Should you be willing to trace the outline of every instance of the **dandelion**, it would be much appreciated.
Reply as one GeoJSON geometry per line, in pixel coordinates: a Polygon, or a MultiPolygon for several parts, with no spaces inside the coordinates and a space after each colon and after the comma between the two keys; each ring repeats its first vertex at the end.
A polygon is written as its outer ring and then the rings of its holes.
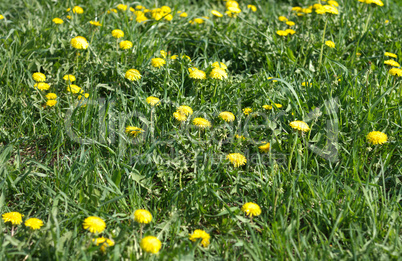
{"type": "Polygon", "coordinates": [[[139,71],[135,69],[129,69],[125,74],[125,78],[131,81],[137,81],[141,79],[141,75],[139,71]]]}
{"type": "Polygon", "coordinates": [[[144,132],[144,130],[140,128],[133,126],[127,126],[125,130],[126,133],[133,136],[134,137],[136,137],[143,132],[144,132]]]}
{"type": "Polygon", "coordinates": [[[235,117],[233,113],[226,111],[222,112],[219,115],[219,117],[223,120],[227,122],[233,122],[235,119],[235,117]]]}
{"type": "Polygon", "coordinates": [[[66,18],[70,20],[71,20],[71,16],[69,15],[67,15],[66,18]]]}
{"type": "Polygon", "coordinates": [[[220,68],[216,68],[218,67],[212,69],[209,76],[213,79],[215,79],[222,80],[227,78],[228,77],[226,71],[224,69],[220,68]]]}
{"type": "Polygon", "coordinates": [[[123,4],[118,4],[117,7],[117,9],[122,11],[126,11],[128,6],[123,4]]]}
{"type": "Polygon", "coordinates": [[[58,18],[54,18],[52,21],[53,23],[58,24],[63,24],[64,22],[62,19],[58,18]]]}
{"type": "Polygon", "coordinates": [[[95,216],[90,216],[85,219],[83,223],[83,228],[87,230],[91,233],[100,233],[104,231],[106,227],[106,225],[104,221],[100,218],[95,216]]]}
{"type": "Polygon", "coordinates": [[[147,98],[146,97],[146,102],[152,106],[159,105],[160,99],[152,96],[151,96],[147,98]]]}
{"type": "Polygon", "coordinates": [[[48,100],[46,103],[47,106],[52,107],[56,105],[57,104],[57,100],[48,100]]]}
{"type": "Polygon", "coordinates": [[[79,101],[80,100],[83,98],[83,97],[87,99],[88,97],[89,99],[89,93],[85,93],[84,96],[80,95],[77,97],[79,101]]]}
{"type": "Polygon", "coordinates": [[[107,12],[108,14],[113,13],[111,12],[117,13],[117,9],[111,8],[113,9],[108,10],[107,12]]]}
{"type": "Polygon", "coordinates": [[[237,134],[236,133],[235,138],[243,140],[247,140],[246,139],[243,135],[239,135],[237,134]]]}
{"type": "Polygon", "coordinates": [[[228,10],[229,7],[237,7],[238,9],[239,5],[237,2],[238,1],[227,1],[225,6],[228,10]]]}
{"type": "Polygon", "coordinates": [[[302,7],[301,7],[295,6],[297,7],[293,7],[291,10],[296,12],[300,12],[302,9],[302,7]]]}
{"type": "Polygon", "coordinates": [[[106,248],[115,245],[114,241],[111,240],[107,238],[101,237],[97,237],[99,238],[92,239],[93,243],[97,244],[95,245],[97,246],[101,245],[100,248],[100,250],[104,253],[106,252],[106,248]]]}
{"type": "Polygon", "coordinates": [[[97,26],[102,26],[102,24],[98,21],[92,21],[92,19],[89,23],[92,25],[97,26]]]}
{"type": "Polygon", "coordinates": [[[71,45],[76,49],[87,49],[89,45],[86,39],[87,38],[85,38],[81,36],[76,36],[78,37],[74,37],[71,41],[71,45]]]}
{"type": "Polygon", "coordinates": [[[79,86],[72,84],[67,87],[67,91],[72,93],[75,94],[79,93],[83,93],[83,91],[79,86]]]}
{"type": "Polygon", "coordinates": [[[118,29],[114,29],[111,33],[113,37],[118,39],[119,38],[124,37],[124,32],[122,30],[118,29]]]}
{"type": "Polygon", "coordinates": [[[210,235],[206,232],[205,231],[200,229],[195,229],[193,233],[189,235],[189,239],[194,242],[195,242],[199,239],[203,239],[201,241],[201,245],[204,247],[208,247],[208,246],[210,243],[210,235]]]}
{"type": "Polygon", "coordinates": [[[247,8],[250,9],[252,10],[250,11],[256,12],[257,11],[257,7],[254,5],[247,5],[247,8]]]}
{"type": "Polygon", "coordinates": [[[230,153],[232,154],[228,154],[226,158],[236,167],[242,166],[246,164],[247,160],[244,155],[243,155],[239,153],[230,153]]]}
{"type": "Polygon", "coordinates": [[[43,91],[46,90],[48,90],[50,87],[50,85],[46,83],[40,82],[38,83],[37,83],[33,86],[36,88],[43,91]]]}
{"type": "Polygon", "coordinates": [[[179,13],[180,11],[177,12],[180,14],[179,17],[184,17],[182,18],[188,17],[188,14],[185,12],[183,12],[179,13]]]}
{"type": "Polygon", "coordinates": [[[374,132],[370,132],[366,137],[369,143],[371,143],[373,145],[383,144],[387,142],[388,138],[386,134],[382,132],[378,131],[372,131],[374,132]]]}
{"type": "Polygon", "coordinates": [[[173,117],[177,120],[181,122],[183,122],[187,120],[187,116],[179,111],[177,111],[173,113],[173,117]]]}
{"type": "Polygon", "coordinates": [[[2,215],[2,218],[4,222],[9,222],[13,225],[20,225],[22,222],[22,217],[23,215],[18,212],[9,212],[2,215]]]}
{"type": "Polygon", "coordinates": [[[0,14],[0,20],[3,20],[4,18],[4,16],[0,14]]]}
{"type": "Polygon", "coordinates": [[[215,62],[210,65],[214,68],[220,68],[226,70],[227,68],[227,67],[224,63],[220,62],[215,62]]]}
{"type": "Polygon", "coordinates": [[[270,148],[270,143],[266,142],[263,142],[265,143],[257,148],[259,148],[261,152],[268,152],[270,148]]]}
{"type": "Polygon", "coordinates": [[[396,67],[400,67],[400,64],[397,62],[393,60],[388,60],[384,61],[384,64],[396,67]]]}
{"type": "Polygon", "coordinates": [[[74,75],[69,74],[64,76],[63,75],[63,80],[67,81],[72,82],[76,81],[76,79],[74,75]]]}
{"type": "Polygon", "coordinates": [[[166,63],[166,61],[164,59],[160,58],[153,58],[151,61],[151,65],[156,68],[159,68],[165,65],[166,63]]]}
{"type": "Polygon", "coordinates": [[[280,36],[287,36],[289,33],[283,30],[278,30],[276,33],[280,36]]]}
{"type": "Polygon", "coordinates": [[[195,19],[188,21],[192,24],[203,24],[205,22],[204,19],[200,18],[195,18],[195,19]]]}
{"type": "Polygon", "coordinates": [[[167,54],[167,52],[163,50],[160,50],[160,55],[164,58],[166,58],[167,54]]]}
{"type": "Polygon", "coordinates": [[[289,20],[284,16],[280,16],[279,15],[278,20],[282,22],[286,22],[289,20]]]}
{"type": "Polygon", "coordinates": [[[211,127],[211,123],[207,120],[203,118],[196,118],[193,120],[193,124],[198,127],[201,128],[207,128],[211,127]]]}
{"type": "Polygon", "coordinates": [[[78,14],[82,14],[84,11],[82,7],[78,6],[74,6],[72,10],[74,14],[75,13],[78,14]]]}
{"type": "Polygon", "coordinates": [[[311,88],[312,84],[313,83],[306,82],[302,82],[302,86],[306,87],[307,85],[307,87],[310,86],[311,88]]]}
{"type": "Polygon", "coordinates": [[[291,29],[287,29],[284,31],[291,35],[295,34],[297,32],[295,30],[291,29]]]}
{"type": "Polygon", "coordinates": [[[389,57],[396,58],[397,58],[397,55],[393,53],[387,52],[385,52],[384,55],[389,57]]]}
{"type": "Polygon", "coordinates": [[[49,100],[53,100],[57,99],[57,95],[54,93],[48,93],[46,96],[47,99],[49,100]]]}
{"type": "Polygon", "coordinates": [[[216,16],[217,17],[223,17],[223,16],[219,11],[215,10],[211,10],[212,15],[216,16]]]}
{"type": "Polygon", "coordinates": [[[44,225],[43,221],[37,218],[30,218],[26,220],[24,224],[28,227],[32,229],[32,230],[36,230],[39,229],[44,225]]]}
{"type": "Polygon", "coordinates": [[[338,2],[337,2],[333,0],[330,0],[326,3],[329,3],[327,4],[335,7],[338,7],[339,6],[338,2]]]}
{"type": "MultiPolygon", "coordinates": [[[[273,77],[268,77],[268,80],[275,78],[273,77]]],[[[277,80],[272,80],[272,82],[277,82],[277,80]]]]}
{"type": "Polygon", "coordinates": [[[247,215],[252,218],[254,216],[259,216],[261,213],[261,208],[256,204],[251,202],[247,202],[249,203],[245,203],[242,207],[241,210],[247,214],[245,215],[247,215]]]}
{"type": "Polygon", "coordinates": [[[131,41],[125,40],[127,41],[123,41],[119,43],[119,47],[122,49],[128,49],[132,48],[133,44],[131,41]]]}
{"type": "Polygon", "coordinates": [[[184,105],[180,106],[177,108],[177,112],[178,111],[183,114],[187,116],[192,115],[193,113],[193,111],[191,107],[184,105]]]}
{"type": "Polygon", "coordinates": [[[34,80],[34,81],[38,82],[42,82],[46,81],[46,77],[43,73],[37,72],[35,73],[33,73],[32,77],[34,80]]]}
{"type": "Polygon", "coordinates": [[[252,112],[252,109],[248,107],[246,108],[245,108],[241,111],[243,111],[243,114],[248,115],[252,112]]]}
{"type": "Polygon", "coordinates": [[[290,124],[290,125],[293,129],[298,130],[304,132],[308,132],[310,129],[307,123],[306,123],[302,121],[292,121],[290,124]]]}
{"type": "Polygon", "coordinates": [[[332,41],[329,40],[325,42],[325,46],[326,45],[331,48],[335,48],[335,43],[332,41]]]}
{"type": "Polygon", "coordinates": [[[139,223],[142,224],[147,224],[151,222],[152,220],[152,214],[147,210],[141,209],[139,209],[134,212],[134,220],[139,223]]]}
{"type": "MultiPolygon", "coordinates": [[[[269,110],[273,109],[273,106],[271,105],[263,105],[262,107],[267,110],[269,110]]],[[[284,107],[280,104],[275,103],[275,105],[277,108],[281,108],[284,107]]]]}
{"type": "Polygon", "coordinates": [[[161,241],[157,238],[153,236],[147,236],[143,238],[140,243],[141,248],[146,252],[154,254],[157,254],[160,250],[162,246],[162,245],[161,241]]]}
{"type": "Polygon", "coordinates": [[[190,78],[195,79],[202,80],[206,79],[206,74],[205,72],[201,70],[195,69],[196,70],[192,70],[189,75],[190,78]]]}
{"type": "Polygon", "coordinates": [[[289,26],[293,26],[296,24],[292,21],[288,21],[285,23],[289,26]]]}
{"type": "Polygon", "coordinates": [[[400,77],[402,76],[402,69],[397,68],[393,68],[389,70],[389,74],[400,77]]]}
{"type": "Polygon", "coordinates": [[[368,4],[375,4],[379,6],[384,6],[383,2],[380,0],[365,0],[365,3],[368,4]]]}

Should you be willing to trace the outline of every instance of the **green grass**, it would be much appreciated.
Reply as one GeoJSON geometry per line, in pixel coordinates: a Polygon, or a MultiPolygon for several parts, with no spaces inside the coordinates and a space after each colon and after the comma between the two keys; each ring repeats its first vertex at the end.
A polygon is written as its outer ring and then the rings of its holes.
{"type": "MultiPolygon", "coordinates": [[[[166,3],[175,11],[187,11],[188,18],[175,17],[169,22],[162,20],[140,24],[130,20],[131,11],[107,14],[107,10],[121,3],[102,0],[71,2],[51,2],[43,0],[28,0],[15,3],[4,1],[0,3],[0,13],[6,17],[0,21],[0,214],[15,211],[24,214],[23,221],[30,217],[42,218],[45,226],[33,232],[21,223],[12,237],[10,224],[0,221],[0,260],[193,260],[399,260],[401,255],[402,169],[402,79],[388,74],[384,51],[398,54],[396,61],[401,62],[401,6],[399,1],[386,0],[383,7],[368,6],[355,0],[338,1],[340,14],[329,16],[324,39],[336,42],[335,50],[324,46],[322,65],[318,65],[326,16],[313,13],[298,17],[292,14],[291,7],[314,5],[314,1],[239,1],[243,12],[236,18],[212,18],[210,10],[225,11],[224,2],[209,0],[201,1],[177,0],[166,3]],[[162,248],[158,255],[145,254],[140,247],[140,227],[133,219],[133,211],[143,207],[152,213],[153,221],[144,227],[144,234],[156,236],[162,241],[162,248]],[[99,216],[108,224],[102,235],[116,242],[104,254],[90,241],[96,236],[83,229],[82,222],[88,216],[99,216]],[[221,81],[209,79],[198,82],[188,77],[188,68],[194,66],[209,73],[214,61],[224,62],[228,67],[228,79],[221,81]],[[65,74],[75,74],[78,85],[90,95],[87,106],[81,108],[76,95],[66,92],[65,74]],[[191,61],[178,59],[159,69],[152,68],[150,62],[162,50],[191,57],[191,61]],[[121,29],[134,46],[128,51],[116,50],[116,40],[111,35],[112,29],[121,29]],[[211,244],[205,248],[187,238],[196,229],[203,229],[211,235],[211,244]],[[281,38],[275,31],[288,28],[276,18],[282,14],[296,23],[296,34],[281,38]],[[171,116],[179,105],[189,105],[195,113],[182,125],[171,116]],[[245,202],[256,202],[262,209],[261,215],[250,220],[240,209],[245,202]],[[389,136],[385,145],[370,145],[365,138],[370,131],[381,131],[389,136]],[[35,90],[33,72],[44,72],[51,87],[49,91],[35,90]],[[235,169],[226,158],[226,154],[238,152],[248,157],[246,165],[235,169]],[[301,136],[288,125],[292,120],[305,120],[312,130],[301,136]],[[89,49],[77,52],[69,43],[78,34],[89,41],[89,49]],[[190,123],[194,117],[203,117],[211,121],[213,127],[201,132],[190,123]],[[127,125],[140,127],[146,131],[135,139],[124,134],[127,125]],[[130,68],[138,69],[142,75],[141,81],[131,82],[123,77],[130,68]],[[66,8],[81,5],[85,14],[74,15],[72,20],[66,19],[66,8]],[[217,117],[221,111],[232,111],[237,119],[232,123],[225,123],[217,117]],[[47,92],[54,92],[59,96],[55,107],[44,107],[47,92]],[[203,24],[193,26],[187,21],[203,15],[211,18],[203,24]],[[153,109],[145,101],[148,96],[160,97],[161,103],[153,109]],[[271,143],[270,153],[261,153],[258,148],[264,140],[271,143]],[[96,18],[104,25],[96,29],[87,22],[96,18]],[[278,103],[284,107],[265,110],[262,105],[278,103]],[[245,116],[241,110],[249,106],[256,115],[245,116]],[[257,5],[258,11],[254,13],[247,10],[248,3],[257,5]],[[51,23],[56,16],[64,19],[62,26],[51,23]],[[302,82],[312,82],[312,87],[302,86],[302,82]],[[235,138],[236,134],[245,136],[245,140],[235,138]]],[[[150,9],[155,7],[155,1],[140,2],[150,9]]]]}

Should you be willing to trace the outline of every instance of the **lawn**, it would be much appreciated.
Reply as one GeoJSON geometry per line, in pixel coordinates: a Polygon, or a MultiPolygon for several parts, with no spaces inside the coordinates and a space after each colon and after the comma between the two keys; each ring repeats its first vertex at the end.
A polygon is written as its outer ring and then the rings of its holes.
{"type": "Polygon", "coordinates": [[[0,2],[0,232],[0,260],[400,260],[402,253],[402,73],[401,66],[402,5],[399,0],[279,1],[251,0],[247,1],[189,0],[119,2],[106,0],[72,1],[25,0],[0,2]]]}

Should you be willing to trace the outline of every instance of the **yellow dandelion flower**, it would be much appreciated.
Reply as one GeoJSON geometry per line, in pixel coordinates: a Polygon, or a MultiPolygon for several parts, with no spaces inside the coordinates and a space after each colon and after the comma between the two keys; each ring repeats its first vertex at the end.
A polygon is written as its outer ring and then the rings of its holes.
{"type": "Polygon", "coordinates": [[[87,230],[91,233],[100,233],[104,231],[106,227],[106,223],[100,218],[95,216],[90,216],[85,219],[83,223],[83,228],[87,230]]]}
{"type": "Polygon", "coordinates": [[[126,126],[125,132],[128,134],[134,136],[132,137],[136,137],[143,132],[144,132],[144,130],[140,128],[132,126],[128,126],[127,128],[126,126]]]}
{"type": "Polygon", "coordinates": [[[310,129],[307,123],[306,123],[302,121],[292,121],[290,124],[290,126],[294,129],[304,132],[308,132],[310,129]]]}
{"type": "Polygon", "coordinates": [[[225,6],[226,8],[233,7],[237,7],[238,9],[239,5],[237,1],[227,1],[225,6]]]}
{"type": "Polygon", "coordinates": [[[393,68],[389,70],[389,74],[400,77],[401,75],[402,77],[402,69],[397,68],[393,68]]]}
{"type": "Polygon", "coordinates": [[[366,0],[366,3],[369,4],[375,4],[379,6],[384,6],[383,2],[380,0],[366,0]]]}
{"type": "Polygon", "coordinates": [[[296,31],[292,29],[286,29],[285,32],[287,32],[287,33],[292,35],[296,33],[296,31]]]}
{"type": "Polygon", "coordinates": [[[50,87],[50,85],[46,83],[40,82],[38,83],[37,83],[33,86],[36,88],[43,91],[46,90],[48,90],[50,87]]]}
{"type": "Polygon", "coordinates": [[[393,53],[387,52],[385,52],[384,55],[389,57],[396,58],[397,58],[397,55],[393,53]]]}
{"type": "Polygon", "coordinates": [[[189,23],[194,24],[203,24],[205,21],[201,18],[196,18],[194,19],[189,21],[189,23]]]}
{"type": "Polygon", "coordinates": [[[247,5],[247,8],[252,10],[250,11],[256,12],[257,11],[257,7],[254,5],[250,5],[251,4],[247,5]]]}
{"type": "Polygon", "coordinates": [[[259,148],[261,152],[268,152],[270,148],[270,143],[266,142],[264,144],[258,147],[259,148]]]}
{"type": "Polygon", "coordinates": [[[203,118],[200,117],[198,118],[193,119],[193,124],[198,127],[201,128],[207,128],[211,127],[211,123],[207,120],[203,118]]]}
{"type": "Polygon", "coordinates": [[[279,15],[278,20],[282,22],[286,22],[289,20],[284,16],[280,16],[279,15]]]}
{"type": "Polygon", "coordinates": [[[228,154],[226,158],[235,166],[233,167],[237,167],[245,165],[247,162],[247,160],[245,156],[239,153],[230,153],[232,154],[228,154]]]}
{"type": "Polygon", "coordinates": [[[72,93],[75,94],[79,93],[83,93],[83,91],[79,86],[72,84],[67,87],[67,91],[72,93]]]}
{"type": "Polygon", "coordinates": [[[159,68],[165,65],[166,63],[166,61],[164,59],[160,58],[153,58],[151,61],[151,65],[156,68],[159,68]]]}
{"type": "Polygon", "coordinates": [[[160,55],[164,58],[166,58],[167,54],[167,52],[163,50],[160,50],[160,55]]]}
{"type": "Polygon", "coordinates": [[[173,55],[169,58],[172,60],[176,60],[178,57],[178,55],[173,55]]]}
{"type": "Polygon", "coordinates": [[[154,254],[157,254],[160,250],[162,246],[162,245],[161,241],[157,238],[153,236],[147,236],[143,238],[140,243],[141,248],[146,252],[154,254]]]}
{"type": "Polygon", "coordinates": [[[321,9],[322,8],[322,4],[316,3],[318,4],[314,4],[313,7],[313,9],[321,9]]]}
{"type": "Polygon", "coordinates": [[[36,230],[41,228],[44,224],[43,221],[37,218],[31,218],[27,219],[24,223],[25,225],[26,226],[32,229],[32,230],[36,230]]]}
{"type": "Polygon", "coordinates": [[[160,99],[152,96],[151,96],[147,98],[146,97],[146,102],[152,106],[159,105],[160,99]]]}
{"type": "Polygon", "coordinates": [[[400,64],[397,62],[393,60],[388,60],[384,61],[384,64],[396,67],[400,67],[400,64]]]}
{"type": "Polygon", "coordinates": [[[206,73],[204,71],[196,69],[197,70],[192,70],[189,75],[190,78],[195,79],[202,80],[206,79],[206,73]]]}
{"type": "Polygon", "coordinates": [[[283,30],[278,30],[276,33],[280,36],[287,36],[289,33],[283,30]]]}
{"type": "Polygon", "coordinates": [[[134,212],[134,220],[139,223],[143,224],[147,224],[151,222],[152,220],[152,214],[147,210],[141,209],[139,209],[134,212]]]}
{"type": "Polygon", "coordinates": [[[217,17],[223,17],[223,13],[222,15],[219,11],[215,10],[211,10],[212,15],[213,15],[217,17]]]}
{"type": "Polygon", "coordinates": [[[76,81],[76,79],[74,75],[68,74],[69,75],[64,75],[63,78],[63,80],[67,81],[72,82],[76,81]]]}
{"type": "Polygon", "coordinates": [[[137,81],[141,79],[141,75],[139,71],[135,69],[129,69],[125,74],[125,78],[131,81],[137,81]]]}
{"type": "Polygon", "coordinates": [[[320,9],[322,9],[326,12],[324,13],[335,14],[339,14],[339,12],[337,8],[333,6],[329,5],[325,5],[320,9]]]}
{"type": "Polygon", "coordinates": [[[50,100],[56,100],[57,99],[57,95],[54,93],[48,93],[46,96],[47,99],[50,100]]]}
{"type": "Polygon", "coordinates": [[[303,13],[307,14],[312,13],[312,9],[308,8],[304,8],[300,11],[303,13]]]}
{"type": "Polygon", "coordinates": [[[113,13],[117,13],[117,9],[111,8],[113,9],[108,10],[107,13],[109,14],[113,12],[113,13]]]}
{"type": "Polygon", "coordinates": [[[173,19],[173,15],[172,14],[168,14],[164,16],[164,19],[168,21],[171,21],[173,19]]]}
{"type": "MultiPolygon", "coordinates": [[[[273,109],[273,106],[271,105],[263,105],[262,107],[267,110],[269,110],[273,109]]],[[[277,108],[281,108],[284,107],[280,104],[275,103],[275,105],[277,108]]]]}
{"type": "Polygon", "coordinates": [[[216,79],[221,80],[226,79],[228,77],[226,72],[225,69],[220,68],[216,67],[212,69],[209,75],[212,79],[216,79]]]}
{"type": "Polygon", "coordinates": [[[135,9],[140,10],[146,9],[144,6],[138,5],[135,7],[135,9]]]}
{"type": "Polygon", "coordinates": [[[178,107],[177,110],[178,111],[183,114],[187,116],[192,115],[193,113],[193,111],[191,107],[184,105],[182,105],[178,107]]]}
{"type": "Polygon", "coordinates": [[[373,145],[383,144],[387,142],[388,138],[386,134],[382,132],[378,131],[372,131],[374,132],[370,132],[366,137],[369,143],[371,143],[373,145]]]}
{"type": "Polygon", "coordinates": [[[333,0],[330,0],[326,3],[329,3],[327,4],[335,7],[338,7],[339,6],[338,2],[337,2],[333,0]]]}
{"type": "Polygon", "coordinates": [[[308,86],[306,87],[310,86],[311,88],[312,84],[313,83],[306,82],[302,82],[302,84],[301,85],[305,87],[308,86]]]}
{"type": "Polygon", "coordinates": [[[183,122],[187,120],[187,116],[179,111],[177,111],[173,113],[173,117],[177,120],[181,122],[183,122]]]}
{"type": "Polygon", "coordinates": [[[95,21],[91,20],[89,23],[92,25],[97,26],[102,26],[102,25],[99,21],[95,21]]]}
{"type": "Polygon", "coordinates": [[[302,7],[301,7],[295,6],[297,7],[293,7],[291,10],[296,12],[300,12],[302,9],[302,7]]]}
{"type": "Polygon", "coordinates": [[[58,24],[63,24],[64,22],[62,19],[58,18],[54,18],[52,21],[53,23],[58,24]]]}
{"type": "Polygon", "coordinates": [[[70,20],[71,20],[71,16],[69,15],[67,15],[66,18],[70,20]]]}
{"type": "Polygon", "coordinates": [[[84,11],[82,7],[78,6],[74,6],[72,10],[74,14],[75,13],[78,14],[82,14],[84,11]]]}
{"type": "Polygon", "coordinates": [[[227,67],[224,63],[220,62],[215,62],[210,65],[214,68],[220,68],[226,70],[227,68],[227,67]]]}
{"type": "Polygon", "coordinates": [[[245,215],[247,215],[252,218],[254,216],[259,216],[261,213],[261,208],[256,204],[251,202],[247,202],[249,203],[245,203],[242,207],[241,210],[247,214],[245,215]]]}
{"type": "Polygon", "coordinates": [[[294,26],[296,24],[292,21],[287,21],[286,24],[290,26],[294,26]]]}
{"type": "Polygon", "coordinates": [[[105,254],[107,246],[108,247],[113,246],[115,245],[114,241],[111,240],[107,238],[101,237],[96,238],[92,239],[93,243],[97,245],[95,246],[101,246],[100,249],[105,254]]]}
{"type": "Polygon", "coordinates": [[[385,20],[385,24],[388,24],[389,22],[389,20],[385,20]]]}
{"type": "Polygon", "coordinates": [[[325,46],[326,45],[331,48],[335,48],[335,43],[332,41],[329,40],[325,42],[325,46]]]}
{"type": "Polygon", "coordinates": [[[253,110],[251,108],[247,107],[248,108],[245,108],[242,110],[244,115],[249,115],[253,110]]]}
{"type": "Polygon", "coordinates": [[[185,12],[181,12],[179,16],[180,17],[184,17],[182,18],[188,17],[188,14],[185,12]]]}
{"type": "Polygon", "coordinates": [[[56,105],[57,104],[57,100],[47,100],[46,105],[50,107],[52,107],[56,105]]]}
{"type": "Polygon", "coordinates": [[[246,139],[243,135],[239,135],[237,134],[236,133],[235,138],[243,140],[247,140],[246,139]]]}
{"type": "Polygon", "coordinates": [[[237,14],[241,13],[241,9],[238,7],[228,7],[227,10],[231,12],[233,14],[237,14]]]}
{"type": "Polygon", "coordinates": [[[124,32],[122,30],[118,29],[114,29],[111,33],[113,37],[118,39],[119,38],[124,37],[124,32]]]}
{"type": "Polygon", "coordinates": [[[219,115],[219,117],[223,120],[227,122],[233,122],[235,119],[235,117],[233,113],[226,111],[222,112],[219,115]]]}
{"type": "Polygon", "coordinates": [[[35,80],[33,81],[40,82],[44,82],[46,81],[46,77],[43,73],[35,72],[37,73],[33,73],[32,78],[35,80]]]}
{"type": "Polygon", "coordinates": [[[80,95],[77,97],[79,101],[80,100],[83,98],[83,97],[87,99],[88,97],[89,99],[89,93],[85,93],[84,96],[80,95]]]}
{"type": "Polygon", "coordinates": [[[204,247],[208,247],[208,246],[210,243],[210,235],[206,232],[205,231],[200,229],[195,229],[193,233],[189,235],[189,239],[194,242],[195,242],[199,239],[203,239],[201,241],[201,245],[204,247]]]}
{"type": "Polygon", "coordinates": [[[85,38],[81,36],[76,36],[78,37],[74,37],[71,41],[71,45],[76,49],[87,49],[89,45],[86,39],[87,38],[85,38]]]}
{"type": "Polygon", "coordinates": [[[128,6],[123,4],[118,4],[117,7],[117,9],[122,11],[126,11],[128,6]]]}
{"type": "Polygon", "coordinates": [[[18,212],[10,212],[2,215],[2,220],[3,218],[4,222],[11,222],[13,226],[14,225],[20,225],[22,223],[22,219],[23,215],[18,212]]]}
{"type": "Polygon", "coordinates": [[[4,16],[0,14],[0,20],[3,20],[4,18],[4,16]]]}
{"type": "Polygon", "coordinates": [[[119,47],[122,49],[128,49],[132,48],[133,44],[131,41],[126,40],[124,41],[123,41],[119,43],[119,47]]]}

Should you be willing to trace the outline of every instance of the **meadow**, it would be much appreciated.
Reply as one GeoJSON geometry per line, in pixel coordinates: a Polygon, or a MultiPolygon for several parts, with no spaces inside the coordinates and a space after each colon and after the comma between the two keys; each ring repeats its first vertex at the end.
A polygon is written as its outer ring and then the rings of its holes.
{"type": "Polygon", "coordinates": [[[250,0],[228,1],[216,0],[72,1],[23,0],[25,1],[0,1],[0,260],[402,260],[402,70],[400,65],[402,54],[402,2],[398,0],[302,0],[298,1],[250,0]]]}

